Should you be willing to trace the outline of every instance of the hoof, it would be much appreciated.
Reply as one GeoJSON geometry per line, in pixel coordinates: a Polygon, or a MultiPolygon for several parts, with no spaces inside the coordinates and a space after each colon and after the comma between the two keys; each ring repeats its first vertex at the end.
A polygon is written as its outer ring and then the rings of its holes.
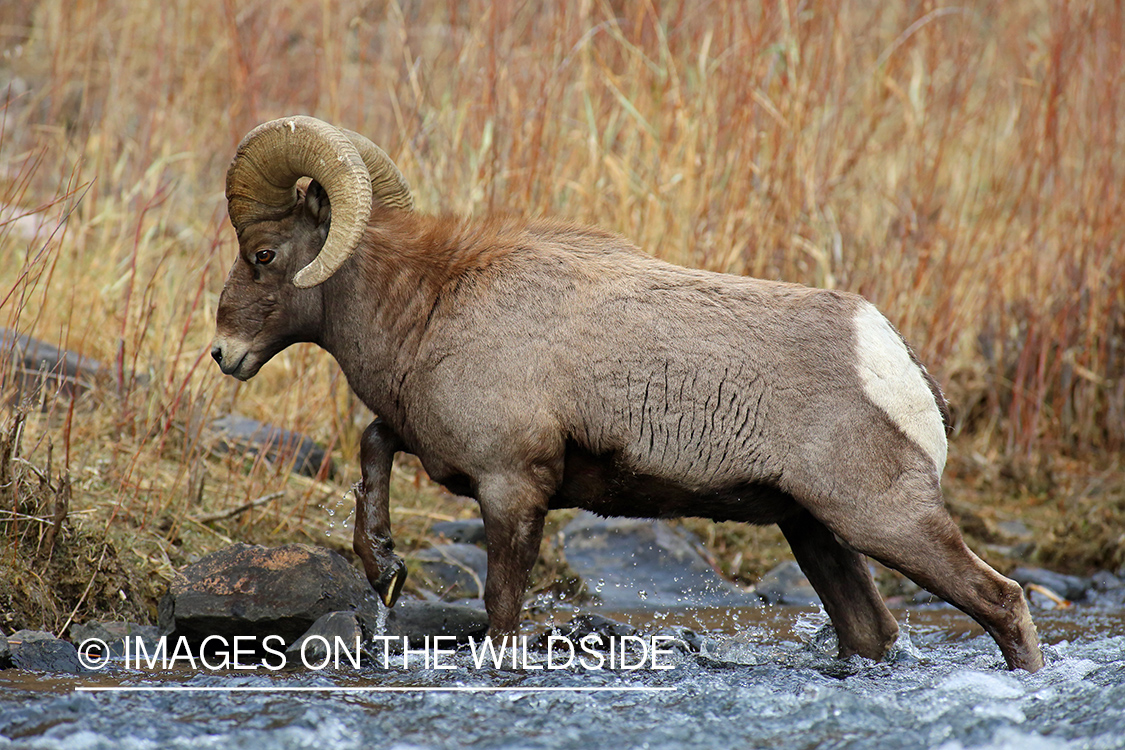
{"type": "Polygon", "coordinates": [[[400,594],[407,575],[406,566],[402,559],[396,557],[393,564],[385,569],[373,585],[374,588],[384,603],[388,608],[393,607],[400,594]]]}

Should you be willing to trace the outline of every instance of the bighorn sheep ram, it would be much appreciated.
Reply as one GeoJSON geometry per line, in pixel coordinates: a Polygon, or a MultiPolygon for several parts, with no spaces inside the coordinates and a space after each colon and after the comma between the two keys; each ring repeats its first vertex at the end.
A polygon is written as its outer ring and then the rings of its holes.
{"type": "Polygon", "coordinates": [[[247,381],[273,356],[295,342],[314,342],[334,356],[356,395],[378,416],[362,436],[354,545],[370,582],[390,607],[401,589],[406,567],[393,552],[388,506],[390,468],[395,451],[414,453],[434,481],[478,501],[486,529],[488,568],[484,599],[493,634],[517,630],[527,576],[537,556],[546,512],[551,508],[580,507],[599,514],[652,518],[687,516],[779,525],[837,630],[840,654],[881,658],[897,637],[897,625],[874,586],[864,555],[883,562],[969,614],[994,637],[1009,667],[1037,671],[1043,660],[1021,586],[997,573],[968,549],[943,504],[940,480],[946,457],[947,407],[939,389],[890,323],[868,302],[852,294],[683,268],[654,259],[614,234],[566,223],[493,216],[476,220],[416,214],[407,183],[390,159],[365,137],[301,115],[263,123],[244,138],[228,171],[226,194],[240,249],[219,301],[213,356],[225,374],[247,381]]]}

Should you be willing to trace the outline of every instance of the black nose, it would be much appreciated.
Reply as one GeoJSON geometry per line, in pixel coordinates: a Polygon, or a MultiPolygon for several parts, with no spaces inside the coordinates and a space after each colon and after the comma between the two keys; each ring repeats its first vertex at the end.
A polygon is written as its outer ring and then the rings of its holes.
{"type": "Polygon", "coordinates": [[[223,355],[222,350],[219,346],[214,346],[211,351],[211,355],[214,360],[221,366],[222,366],[223,355]]]}

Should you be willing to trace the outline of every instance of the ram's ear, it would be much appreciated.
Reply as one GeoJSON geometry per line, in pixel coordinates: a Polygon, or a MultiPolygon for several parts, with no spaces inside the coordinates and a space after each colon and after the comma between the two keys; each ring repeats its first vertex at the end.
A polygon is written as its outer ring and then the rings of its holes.
{"type": "Polygon", "coordinates": [[[313,180],[309,184],[305,196],[305,210],[309,217],[319,226],[326,224],[330,220],[331,212],[328,196],[325,190],[317,181],[313,180]]]}

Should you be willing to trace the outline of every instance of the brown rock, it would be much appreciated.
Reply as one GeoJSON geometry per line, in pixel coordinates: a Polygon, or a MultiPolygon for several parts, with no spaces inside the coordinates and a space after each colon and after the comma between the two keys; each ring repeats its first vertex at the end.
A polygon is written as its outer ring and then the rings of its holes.
{"type": "Polygon", "coordinates": [[[375,596],[364,576],[337,553],[313,546],[293,544],[275,548],[238,544],[206,556],[178,573],[160,605],[159,620],[165,634],[187,637],[196,643],[209,635],[262,637],[275,634],[291,644],[321,616],[330,612],[350,610],[375,610],[375,596]]]}

